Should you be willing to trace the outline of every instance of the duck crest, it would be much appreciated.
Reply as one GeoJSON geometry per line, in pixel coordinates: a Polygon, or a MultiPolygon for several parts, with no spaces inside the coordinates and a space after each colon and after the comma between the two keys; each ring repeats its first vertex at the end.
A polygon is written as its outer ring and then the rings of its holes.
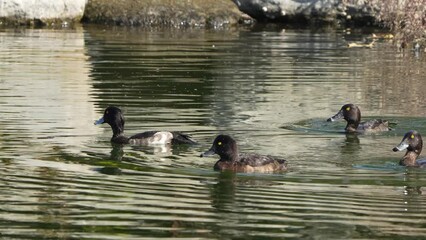
{"type": "Polygon", "coordinates": [[[234,140],[234,143],[229,145],[229,148],[225,149],[224,151],[219,153],[219,156],[222,158],[219,160],[224,161],[229,161],[234,162],[238,161],[239,157],[239,152],[238,147],[234,140]]]}
{"type": "Polygon", "coordinates": [[[124,123],[125,125],[124,117],[122,116],[119,117],[121,118],[117,118],[114,122],[113,121],[110,125],[113,131],[113,137],[116,137],[124,134],[124,123]]]}

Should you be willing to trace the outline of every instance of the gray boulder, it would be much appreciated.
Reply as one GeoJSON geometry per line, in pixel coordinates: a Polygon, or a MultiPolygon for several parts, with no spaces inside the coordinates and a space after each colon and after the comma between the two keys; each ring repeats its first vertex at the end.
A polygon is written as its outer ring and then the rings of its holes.
{"type": "Polygon", "coordinates": [[[351,1],[351,4],[345,3],[341,0],[233,0],[233,1],[241,11],[260,21],[271,21],[280,22],[297,21],[301,19],[309,21],[319,21],[332,22],[338,20],[356,20],[360,21],[365,20],[371,20],[373,17],[373,10],[367,5],[365,0],[351,1]]]}
{"type": "Polygon", "coordinates": [[[78,21],[82,18],[87,0],[13,0],[0,0],[0,18],[6,19],[11,22],[20,23],[24,24],[35,20],[40,21],[43,23],[47,23],[56,21],[60,21],[64,22],[69,21],[78,21]]]}

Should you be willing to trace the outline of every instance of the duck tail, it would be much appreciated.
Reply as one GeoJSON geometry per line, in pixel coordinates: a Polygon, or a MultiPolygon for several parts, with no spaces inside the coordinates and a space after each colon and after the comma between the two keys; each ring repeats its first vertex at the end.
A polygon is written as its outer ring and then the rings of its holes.
{"type": "Polygon", "coordinates": [[[278,159],[277,161],[279,165],[279,166],[278,170],[281,171],[286,171],[287,169],[287,161],[283,159],[278,159]]]}
{"type": "Polygon", "coordinates": [[[196,144],[198,143],[193,140],[192,140],[190,136],[186,134],[179,132],[172,132],[173,135],[172,144],[196,144]]]}

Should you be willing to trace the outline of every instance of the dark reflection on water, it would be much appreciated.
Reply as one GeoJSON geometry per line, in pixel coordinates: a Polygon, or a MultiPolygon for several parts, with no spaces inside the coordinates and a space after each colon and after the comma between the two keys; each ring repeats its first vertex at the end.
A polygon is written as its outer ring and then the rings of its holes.
{"type": "Polygon", "coordinates": [[[160,237],[177,238],[257,239],[284,238],[331,239],[354,238],[421,238],[426,234],[424,217],[426,209],[423,189],[426,182],[426,172],[420,169],[406,168],[396,165],[403,154],[391,152],[407,130],[414,129],[426,134],[424,95],[425,58],[422,53],[417,56],[410,51],[398,52],[385,42],[380,42],[372,49],[346,49],[346,39],[359,39],[363,35],[349,35],[339,30],[288,30],[277,28],[263,28],[213,31],[199,30],[152,30],[133,28],[100,28],[88,26],[84,28],[69,30],[0,29],[0,103],[2,115],[0,124],[0,237],[8,239],[133,239],[160,237]],[[235,137],[242,152],[253,152],[282,156],[289,161],[290,172],[271,174],[254,174],[216,173],[212,168],[218,157],[198,158],[199,154],[209,147],[215,136],[224,132],[235,137]],[[117,105],[123,109],[126,120],[125,133],[129,135],[148,130],[174,130],[188,133],[200,143],[194,146],[123,146],[110,144],[111,130],[108,126],[92,126],[107,105],[117,105]],[[344,134],[344,121],[331,124],[325,121],[347,101],[360,105],[363,119],[384,118],[392,122],[394,130],[380,134],[344,134]]]}

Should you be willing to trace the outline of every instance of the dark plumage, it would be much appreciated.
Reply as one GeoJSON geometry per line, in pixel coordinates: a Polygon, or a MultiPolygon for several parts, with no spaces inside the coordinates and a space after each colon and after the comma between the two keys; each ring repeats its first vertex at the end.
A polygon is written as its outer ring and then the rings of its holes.
{"type": "Polygon", "coordinates": [[[376,119],[367,121],[361,123],[361,113],[359,109],[356,105],[352,104],[346,104],[340,109],[338,113],[326,120],[332,122],[338,120],[342,118],[346,120],[347,122],[345,129],[346,132],[375,132],[388,131],[390,130],[388,121],[380,119],[376,119]]]}
{"type": "Polygon", "coordinates": [[[403,158],[400,160],[399,164],[403,166],[424,167],[426,167],[426,159],[416,160],[417,158],[420,154],[422,150],[422,147],[423,143],[421,135],[417,131],[413,130],[411,130],[405,134],[400,144],[393,148],[393,152],[407,150],[403,158]]]}
{"type": "Polygon", "coordinates": [[[203,157],[215,154],[219,154],[220,158],[214,166],[214,170],[222,171],[225,170],[230,170],[236,172],[266,172],[283,171],[287,170],[287,161],[283,159],[278,158],[271,156],[265,156],[253,153],[249,154],[239,154],[238,148],[236,143],[234,139],[229,136],[225,135],[219,135],[215,139],[211,148],[207,151],[200,155],[200,157],[203,157]]]}
{"type": "Polygon", "coordinates": [[[170,144],[168,143],[177,144],[197,144],[187,135],[179,132],[157,131],[149,131],[137,134],[130,137],[124,136],[124,128],[125,120],[121,110],[117,107],[113,106],[109,106],[109,107],[105,109],[103,117],[96,121],[95,120],[95,125],[106,123],[110,125],[113,132],[113,137],[112,135],[111,142],[122,144],[136,144],[140,145],[159,144],[170,144]]]}

